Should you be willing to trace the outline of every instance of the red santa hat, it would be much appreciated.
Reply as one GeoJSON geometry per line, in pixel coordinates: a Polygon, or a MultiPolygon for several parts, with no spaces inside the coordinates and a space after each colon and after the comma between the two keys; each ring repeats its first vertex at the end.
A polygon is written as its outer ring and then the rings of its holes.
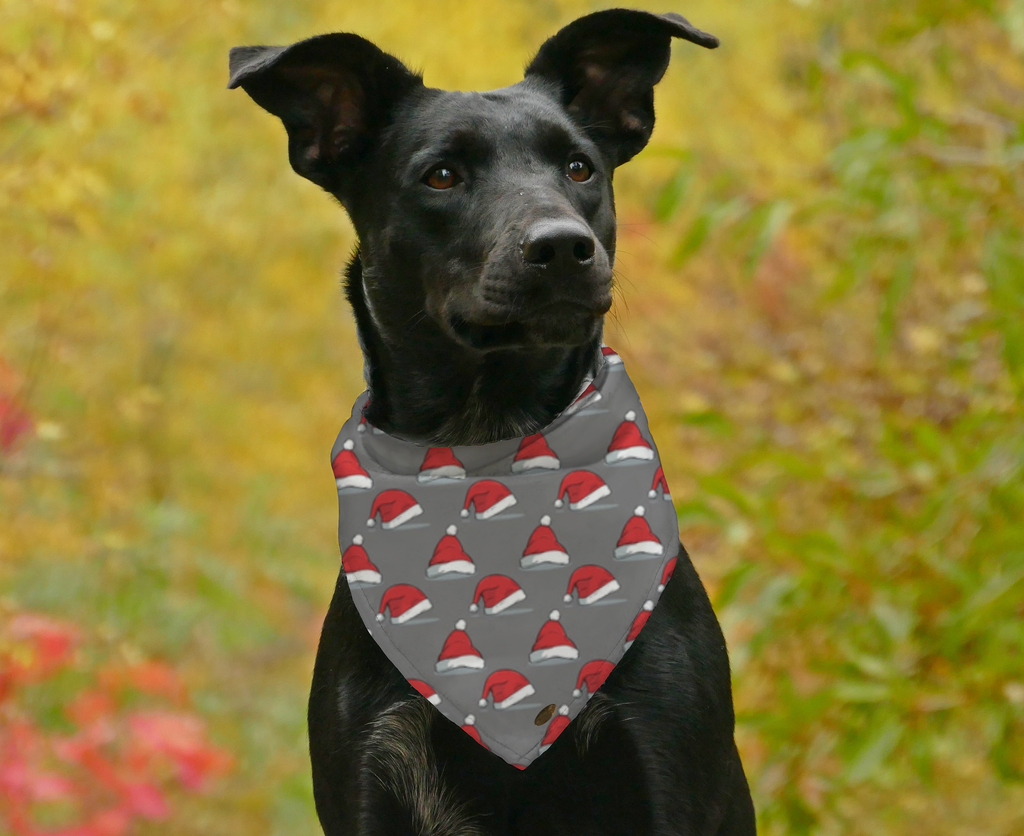
{"type": "Polygon", "coordinates": [[[576,470],[566,475],[562,480],[554,503],[557,508],[563,507],[564,503],[562,497],[568,493],[570,510],[577,510],[583,509],[611,493],[610,489],[598,475],[586,470],[576,470]]]}
{"type": "Polygon", "coordinates": [[[626,523],[614,551],[615,559],[621,559],[635,555],[662,555],[664,550],[660,541],[652,531],[645,518],[645,509],[642,505],[634,509],[634,514],[626,523]]]}
{"type": "Polygon", "coordinates": [[[578,567],[570,577],[564,600],[566,603],[571,602],[573,589],[577,594],[580,605],[589,605],[619,589],[620,585],[610,572],[601,566],[591,564],[578,567]]]}
{"type": "Polygon", "coordinates": [[[570,721],[568,714],[568,705],[561,705],[554,717],[549,724],[539,748],[539,753],[545,752],[555,741],[568,725],[570,721]]]}
{"type": "Polygon", "coordinates": [[[548,444],[543,434],[537,433],[523,438],[511,466],[512,473],[517,473],[538,469],[558,470],[560,466],[560,461],[548,444]]]}
{"type": "Polygon", "coordinates": [[[592,660],[584,665],[581,669],[578,676],[576,686],[573,692],[573,697],[581,697],[583,686],[586,686],[589,695],[592,696],[602,685],[614,667],[613,663],[603,660],[592,660]]]}
{"type": "Polygon", "coordinates": [[[560,614],[558,610],[553,610],[549,615],[549,620],[542,625],[531,651],[529,659],[532,664],[553,659],[578,659],[578,650],[575,644],[569,638],[560,622],[560,614]]]}
{"type": "Polygon", "coordinates": [[[551,522],[550,516],[546,515],[541,518],[540,523],[534,530],[530,537],[520,562],[521,568],[529,568],[544,564],[565,565],[569,563],[570,558],[564,547],[558,540],[550,526],[551,522]]]}
{"type": "Polygon", "coordinates": [[[466,624],[465,619],[460,619],[455,623],[455,628],[449,635],[445,642],[434,669],[439,673],[457,669],[484,669],[484,659],[473,645],[465,630],[466,624]]]}
{"type": "Polygon", "coordinates": [[[457,529],[456,525],[450,525],[436,546],[426,571],[427,577],[436,578],[449,574],[460,575],[469,575],[475,573],[475,565],[472,559],[464,550],[457,536],[457,529]]]}
{"type": "Polygon", "coordinates": [[[483,599],[485,613],[489,615],[498,614],[516,603],[525,599],[526,595],[516,582],[507,576],[499,574],[491,574],[481,579],[477,586],[469,610],[476,613],[479,608],[478,602],[483,599]]]}
{"type": "Polygon", "coordinates": [[[654,603],[649,599],[644,604],[640,612],[638,613],[633,622],[624,644],[624,649],[628,650],[647,622],[654,607],[654,603]]]}
{"type": "Polygon", "coordinates": [[[436,706],[442,701],[440,696],[436,692],[428,683],[418,679],[408,679],[409,683],[424,697],[432,704],[436,706]]]}
{"type": "Polygon", "coordinates": [[[418,482],[423,483],[439,479],[464,479],[466,475],[464,467],[449,447],[430,447],[427,452],[421,465],[417,478],[418,482]]]}
{"type": "Polygon", "coordinates": [[[614,434],[605,457],[606,462],[610,464],[625,460],[652,460],[655,452],[642,436],[636,424],[636,412],[632,410],[625,413],[625,420],[619,424],[614,434]]]}
{"type": "Polygon", "coordinates": [[[511,669],[500,669],[487,677],[479,704],[482,708],[487,705],[487,697],[491,696],[493,700],[493,708],[498,709],[505,709],[517,703],[536,692],[525,676],[511,669]]]}
{"type": "Polygon", "coordinates": [[[611,365],[621,365],[623,361],[617,353],[607,345],[602,345],[601,350],[606,364],[611,365]]]}
{"type": "Polygon", "coordinates": [[[332,464],[336,482],[338,488],[352,488],[367,489],[372,488],[373,482],[371,477],[361,466],[353,451],[354,443],[352,439],[345,439],[342,448],[335,457],[332,464]]]}
{"type": "Polygon", "coordinates": [[[660,490],[664,499],[671,502],[671,498],[668,485],[663,472],[663,468],[660,464],[655,472],[653,479],[652,486],[648,494],[649,498],[655,498],[660,490]]]}
{"type": "Polygon", "coordinates": [[[460,516],[468,517],[470,513],[469,509],[471,505],[475,506],[476,518],[480,520],[488,519],[516,504],[516,499],[509,489],[498,481],[485,479],[476,482],[468,489],[460,516]]]}
{"type": "Polygon", "coordinates": [[[385,618],[384,614],[385,610],[390,609],[392,624],[402,624],[430,609],[432,605],[428,598],[416,587],[408,584],[401,583],[390,586],[383,594],[376,617],[377,622],[382,622],[385,618]]]}
{"type": "Polygon", "coordinates": [[[661,582],[657,588],[658,593],[663,592],[676,567],[677,557],[672,557],[666,564],[663,570],[661,582]]]}
{"type": "Polygon", "coordinates": [[[406,492],[398,489],[388,489],[383,491],[375,497],[367,525],[373,527],[376,523],[375,518],[380,515],[382,528],[386,530],[396,528],[423,512],[422,508],[412,496],[406,492]]]}
{"type": "Polygon", "coordinates": [[[602,399],[602,397],[600,393],[591,381],[575,399],[564,411],[568,414],[572,414],[602,399]]]}
{"type": "Polygon", "coordinates": [[[342,556],[343,570],[349,583],[377,584],[381,583],[382,577],[377,567],[371,562],[363,545],[363,536],[358,534],[353,537],[351,545],[346,548],[342,556]]]}
{"type": "Polygon", "coordinates": [[[482,741],[480,734],[475,725],[475,716],[471,714],[466,716],[462,725],[461,728],[475,740],[479,744],[489,751],[489,747],[482,741]]]}

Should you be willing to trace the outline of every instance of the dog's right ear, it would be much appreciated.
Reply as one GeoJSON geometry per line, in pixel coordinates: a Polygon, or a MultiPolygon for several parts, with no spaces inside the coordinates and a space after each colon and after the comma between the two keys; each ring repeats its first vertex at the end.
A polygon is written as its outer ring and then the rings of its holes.
{"type": "Polygon", "coordinates": [[[297,173],[343,199],[348,175],[385,125],[397,101],[422,84],[421,77],[365,39],[352,34],[335,33],[317,36],[289,46],[243,46],[230,49],[229,60],[230,77],[228,88],[242,87],[256,103],[282,120],[289,136],[289,161],[297,173]]]}

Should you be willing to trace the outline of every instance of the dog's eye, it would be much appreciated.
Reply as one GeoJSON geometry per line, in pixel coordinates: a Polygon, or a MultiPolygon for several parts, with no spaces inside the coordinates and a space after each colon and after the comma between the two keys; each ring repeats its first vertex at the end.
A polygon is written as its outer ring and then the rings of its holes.
{"type": "Polygon", "coordinates": [[[569,161],[567,168],[568,177],[577,182],[584,182],[590,179],[593,173],[590,164],[584,159],[577,157],[569,161]]]}
{"type": "Polygon", "coordinates": [[[461,180],[453,170],[444,166],[440,166],[428,174],[422,182],[434,189],[441,190],[449,189],[458,184],[461,180]]]}

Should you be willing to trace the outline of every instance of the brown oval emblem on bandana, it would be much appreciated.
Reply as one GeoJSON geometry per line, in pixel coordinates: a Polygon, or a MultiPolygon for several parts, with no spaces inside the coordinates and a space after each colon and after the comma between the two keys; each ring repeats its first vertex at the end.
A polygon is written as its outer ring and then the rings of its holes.
{"type": "Polygon", "coordinates": [[[543,725],[549,721],[556,711],[556,704],[549,704],[538,713],[534,721],[537,726],[543,725]]]}

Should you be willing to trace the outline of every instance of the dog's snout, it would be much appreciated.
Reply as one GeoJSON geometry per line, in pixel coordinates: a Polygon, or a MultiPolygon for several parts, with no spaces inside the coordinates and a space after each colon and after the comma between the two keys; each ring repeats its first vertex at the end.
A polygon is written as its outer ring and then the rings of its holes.
{"type": "Polygon", "coordinates": [[[531,265],[571,268],[589,265],[593,258],[595,250],[595,240],[589,228],[579,220],[567,219],[547,219],[536,222],[529,228],[522,245],[523,260],[531,265]]]}

